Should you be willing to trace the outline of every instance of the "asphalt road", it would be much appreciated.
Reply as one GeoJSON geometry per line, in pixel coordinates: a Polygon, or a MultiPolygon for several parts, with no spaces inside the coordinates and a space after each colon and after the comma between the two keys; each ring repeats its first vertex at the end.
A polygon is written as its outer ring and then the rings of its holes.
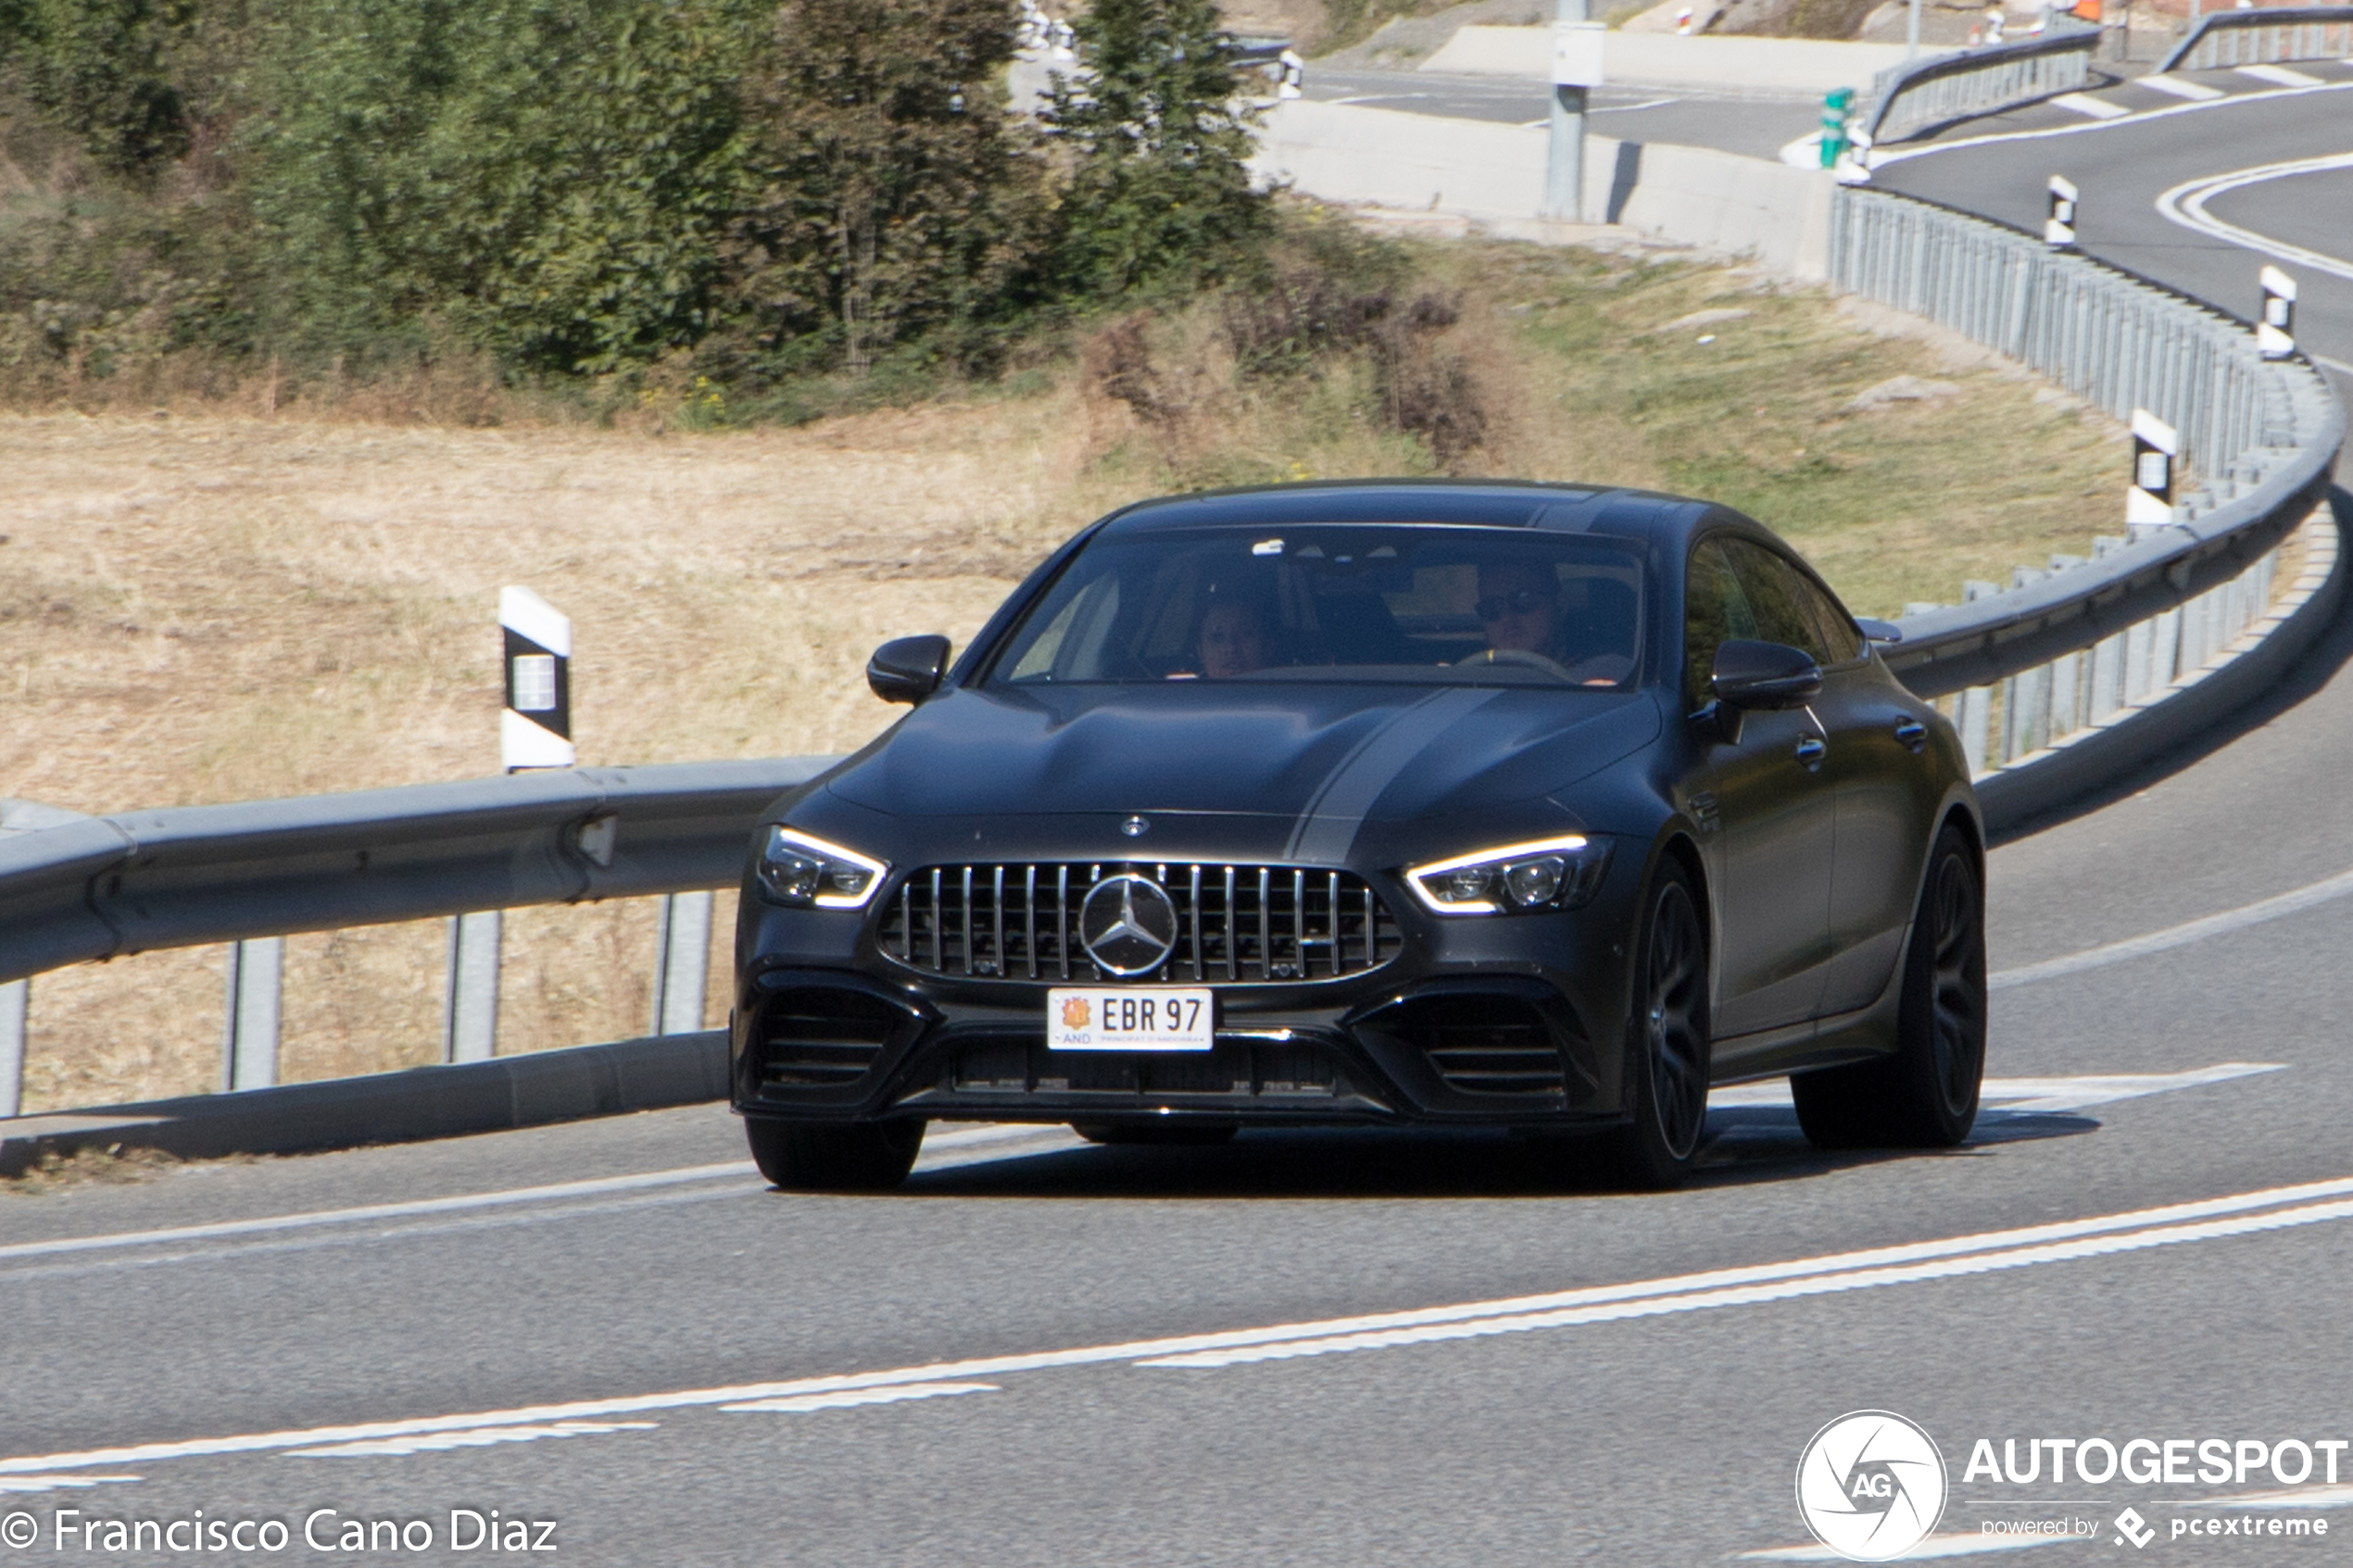
{"type": "MultiPolygon", "coordinates": [[[[1766,93],[1737,96],[1708,89],[1614,85],[1592,90],[1587,102],[1590,132],[1626,141],[1678,143],[1771,159],[1785,144],[1819,128],[1820,104],[1812,95],[1766,93]]],[[[1441,117],[1531,125],[1548,122],[1552,93],[1546,83],[1507,78],[1369,70],[1333,70],[1310,66],[1303,91],[1310,98],[1441,117]]]]}
{"type": "MultiPolygon", "coordinates": [[[[1976,1548],[1989,1521],[2087,1521],[2092,1537],[2041,1546],[2045,1557],[2237,1563],[2342,1561],[2353,1521],[2353,1451],[2288,1501],[2260,1460],[2242,1484],[1965,1476],[1977,1440],[2353,1439],[2353,1364],[2345,1354],[2353,1078],[2343,1026],[2353,995],[2353,831],[2339,802],[2353,763],[2352,617],[2257,712],[2089,809],[1994,851],[1992,1103],[1971,1145],[1949,1155],[1821,1157],[1766,1089],[1719,1095],[1704,1178],[1667,1197],[1552,1190],[1494,1140],[1374,1135],[1249,1135],[1223,1151],[1095,1149],[1057,1132],[966,1130],[935,1140],[904,1194],[867,1198],[783,1197],[761,1187],[727,1114],[705,1108],[397,1148],[189,1168],[143,1184],[1,1198],[0,1540],[20,1512],[38,1536],[0,1561],[186,1561],[190,1553],[108,1550],[58,1519],[283,1521],[288,1549],[203,1559],[449,1560],[450,1523],[549,1521],[557,1559],[602,1563],[1396,1564],[1705,1563],[1801,1545],[1792,1477],[1807,1437],[1843,1411],[1898,1411],[1936,1436],[1954,1481],[1944,1532],[1976,1548]],[[351,1518],[426,1527],[429,1550],[308,1551],[304,1520],[331,1545],[351,1518]],[[2329,1523],[2332,1537],[2173,1536],[2177,1524],[2329,1523]],[[2129,1505],[2158,1530],[2145,1550],[2120,1545],[2111,1521],[2129,1505]],[[2158,952],[2102,949],[2202,920],[2158,952]]],[[[2081,137],[2093,245],[2149,243],[2155,260],[2227,281],[2249,263],[2125,224],[2133,192],[2342,143],[2344,97],[2305,97],[2303,135],[2184,144],[2081,137]]],[[[1959,147],[1889,169],[1911,181],[1982,167],[1989,210],[2015,171],[1959,147]]],[[[2252,191],[2244,221],[2291,224],[2252,191]]],[[[2299,242],[2344,245],[2309,211],[2299,242]]]]}

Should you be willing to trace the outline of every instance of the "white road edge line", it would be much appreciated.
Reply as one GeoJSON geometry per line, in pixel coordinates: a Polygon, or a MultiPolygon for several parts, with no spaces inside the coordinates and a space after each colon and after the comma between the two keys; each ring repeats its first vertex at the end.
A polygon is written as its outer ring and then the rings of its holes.
{"type": "Polygon", "coordinates": [[[2098,132],[2126,125],[2136,127],[2177,116],[2214,111],[2249,104],[2274,104],[2284,98],[2317,93],[2343,92],[2353,88],[2353,82],[2331,82],[2305,88],[2284,88],[2274,91],[2228,94],[2213,100],[2164,106],[2114,119],[1995,133],[1887,151],[1873,148],[1868,165],[1873,169],[1910,159],[1964,148],[2018,141],[2039,140],[2098,132]]]}
{"type": "MultiPolygon", "coordinates": [[[[712,1164],[527,1187],[192,1225],[0,1245],[0,1261],[145,1246],[201,1241],[323,1226],[352,1224],[523,1204],[553,1202],[730,1178],[758,1178],[759,1173],[750,1161],[712,1164]]],[[[1066,1134],[1059,1124],[983,1124],[927,1134],[922,1153],[952,1153],[972,1146],[1066,1134]]]]}
{"type": "MultiPolygon", "coordinates": [[[[2066,1077],[1986,1078],[1982,1083],[1981,1103],[1988,1108],[2013,1112],[2047,1112],[2081,1110],[2119,1100],[2196,1087],[2283,1070],[2286,1064],[2230,1062],[2172,1073],[2090,1075],[2066,1077]]],[[[1786,1078],[1734,1085],[1709,1093],[1708,1109],[1787,1106],[1793,1101],[1786,1078]]]]}
{"type": "Polygon", "coordinates": [[[2290,245],[2218,219],[2205,209],[2208,200],[2245,186],[2296,176],[2353,167],[2353,152],[2255,167],[2186,182],[2164,192],[2156,199],[2157,211],[2177,225],[2284,260],[2353,281],[2353,261],[2290,245]]]}
{"type": "Polygon", "coordinates": [[[2311,1223],[2353,1214],[2353,1176],[2083,1219],[1768,1264],[1451,1306],[774,1382],[585,1400],[505,1410],[142,1444],[0,1460],[0,1476],[121,1466],[180,1458],[262,1452],[495,1426],[560,1423],[901,1386],[942,1383],[1263,1346],[1505,1320],[1525,1323],[1541,1314],[1595,1311],[1643,1316],[1679,1302],[1741,1305],[1754,1287],[1775,1287],[1757,1300],[1943,1275],[1907,1272],[1925,1265],[1953,1273],[1985,1272],[2096,1254],[2089,1238],[2115,1237],[2118,1251],[2311,1223]]]}
{"type": "Polygon", "coordinates": [[[2353,895],[2353,870],[2244,906],[2134,937],[1989,974],[1988,989],[1998,990],[2063,976],[2156,954],[2293,914],[2353,895]]]}

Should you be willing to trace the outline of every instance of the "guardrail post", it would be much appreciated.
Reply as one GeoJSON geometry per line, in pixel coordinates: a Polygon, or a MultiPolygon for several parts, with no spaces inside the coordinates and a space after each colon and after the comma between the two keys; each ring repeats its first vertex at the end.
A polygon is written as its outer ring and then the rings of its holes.
{"type": "Polygon", "coordinates": [[[1966,688],[1957,695],[1955,721],[1964,749],[1965,757],[1971,777],[1979,777],[1990,771],[1988,765],[1992,688],[1981,686],[1966,688]]]}
{"type": "Polygon", "coordinates": [[[704,891],[662,896],[660,906],[651,1024],[651,1034],[662,1035],[698,1032],[703,1029],[714,895],[704,891]]]}
{"type": "Polygon", "coordinates": [[[269,937],[235,942],[228,948],[224,1006],[222,1087],[229,1092],[272,1086],[276,1084],[280,1038],[283,937],[269,937]]]}
{"type": "Polygon", "coordinates": [[[449,924],[448,983],[445,1008],[443,1060],[447,1063],[489,1060],[496,1053],[503,911],[492,910],[453,916],[449,924]]]}
{"type": "Polygon", "coordinates": [[[29,980],[20,979],[0,986],[0,1119],[13,1118],[20,1114],[23,1069],[25,1056],[29,1003],[29,980]]]}

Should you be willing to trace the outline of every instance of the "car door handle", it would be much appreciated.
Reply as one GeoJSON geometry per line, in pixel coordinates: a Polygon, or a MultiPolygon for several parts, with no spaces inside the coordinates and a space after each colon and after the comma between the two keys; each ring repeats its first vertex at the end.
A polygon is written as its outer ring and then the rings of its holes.
{"type": "Polygon", "coordinates": [[[1795,758],[1810,771],[1818,770],[1826,753],[1826,744],[1819,738],[1809,736],[1798,740],[1794,752],[1795,758]]]}
{"type": "Polygon", "coordinates": [[[1924,750],[1928,733],[1924,724],[1916,720],[1906,718],[1899,721],[1894,730],[1894,737],[1916,754],[1924,750]]]}

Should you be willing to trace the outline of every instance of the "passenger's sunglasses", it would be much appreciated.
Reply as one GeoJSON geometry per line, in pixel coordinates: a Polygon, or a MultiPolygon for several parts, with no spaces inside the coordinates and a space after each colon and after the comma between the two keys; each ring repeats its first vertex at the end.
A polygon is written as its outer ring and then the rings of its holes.
{"type": "Polygon", "coordinates": [[[1504,596],[1490,596],[1478,599],[1473,608],[1479,620],[1489,622],[1500,621],[1509,615],[1523,615],[1554,602],[1554,596],[1533,589],[1522,589],[1504,596]]]}

